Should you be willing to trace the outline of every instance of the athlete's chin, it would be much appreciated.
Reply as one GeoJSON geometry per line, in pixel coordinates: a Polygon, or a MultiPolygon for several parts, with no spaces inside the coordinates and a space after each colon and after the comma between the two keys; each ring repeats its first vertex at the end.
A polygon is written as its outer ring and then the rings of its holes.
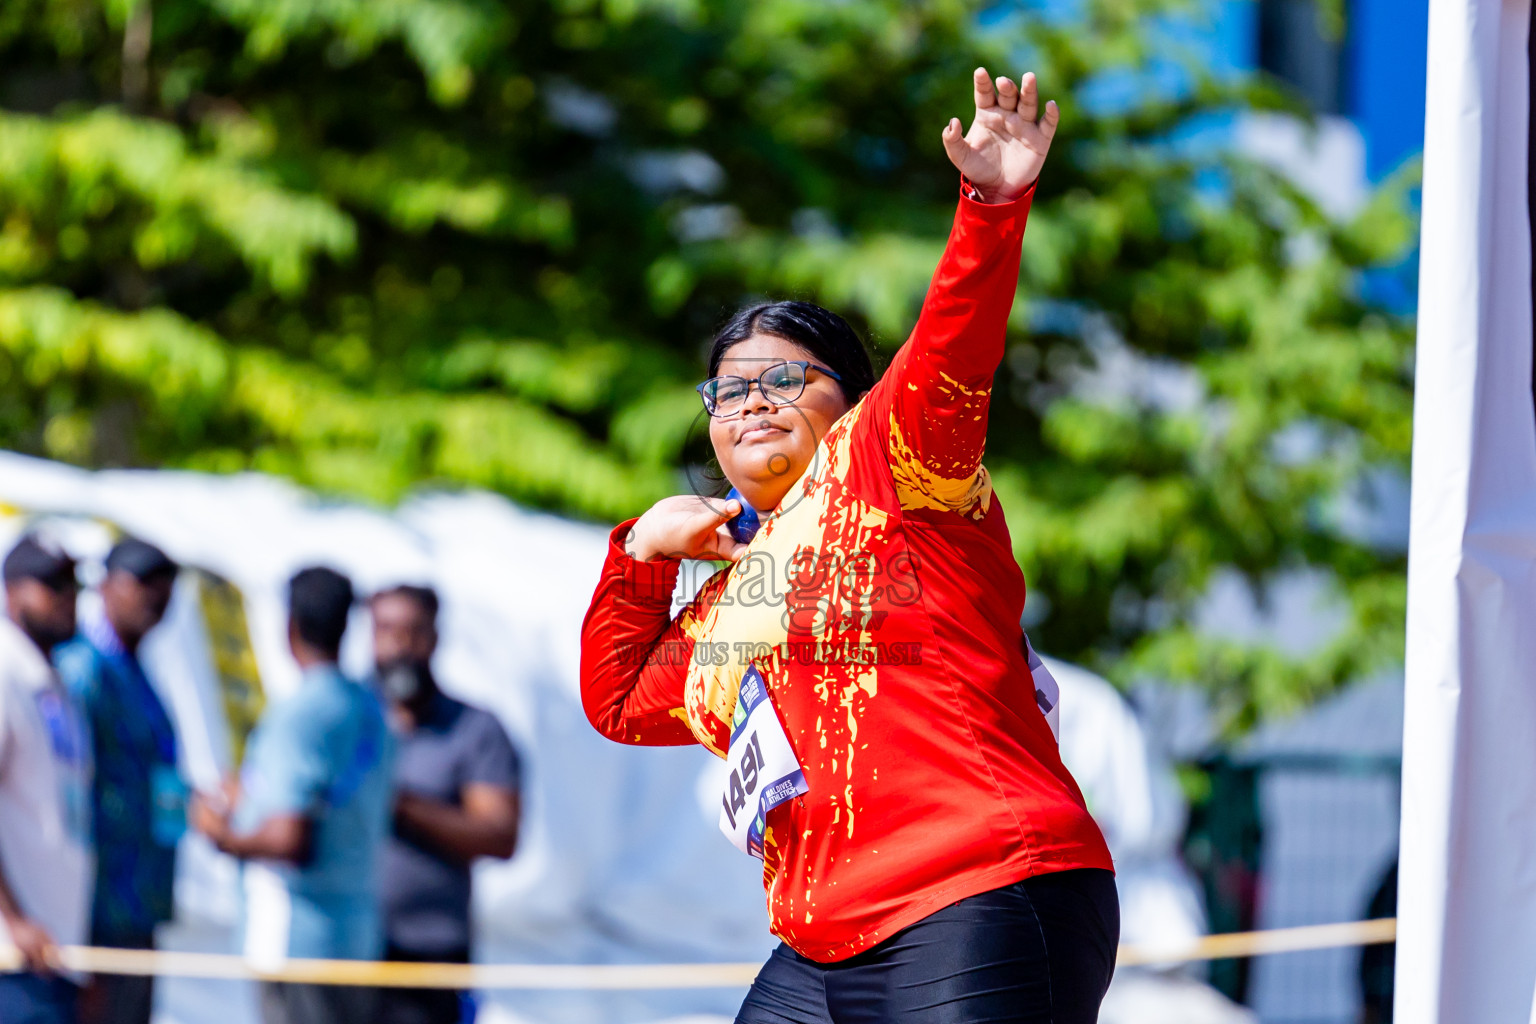
{"type": "Polygon", "coordinates": [[[745,452],[739,447],[734,453],[729,477],[734,480],[748,480],[759,485],[772,485],[776,483],[786,486],[799,478],[808,462],[808,455],[792,444],[767,444],[761,442],[753,445],[745,452]]]}

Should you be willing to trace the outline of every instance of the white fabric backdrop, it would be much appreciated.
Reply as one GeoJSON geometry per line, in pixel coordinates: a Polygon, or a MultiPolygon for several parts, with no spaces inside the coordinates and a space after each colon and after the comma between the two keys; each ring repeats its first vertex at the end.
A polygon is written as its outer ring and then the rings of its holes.
{"type": "Polygon", "coordinates": [[[1536,980],[1536,542],[1536,421],[1532,401],[1531,244],[1526,195],[1530,85],[1527,50],[1531,0],[1431,0],[1427,121],[1413,465],[1396,1018],[1399,1024],[1527,1024],[1536,980]]]}

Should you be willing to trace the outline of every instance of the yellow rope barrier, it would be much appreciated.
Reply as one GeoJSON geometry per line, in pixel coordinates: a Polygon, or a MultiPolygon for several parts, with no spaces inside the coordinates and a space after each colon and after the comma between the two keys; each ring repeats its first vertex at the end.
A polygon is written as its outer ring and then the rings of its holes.
{"type": "MultiPolygon", "coordinates": [[[[154,975],[236,980],[259,980],[387,987],[466,989],[621,990],[709,988],[743,988],[751,984],[761,965],[756,963],[602,965],[450,964],[294,959],[275,971],[257,971],[240,955],[67,946],[59,949],[60,967],[90,974],[154,975]]],[[[1364,921],[1206,936],[1181,949],[1155,949],[1121,946],[1117,960],[1119,966],[1168,964],[1395,942],[1397,919],[1364,921]]],[[[18,970],[21,961],[14,948],[0,947],[0,970],[18,970]]]]}
{"type": "Polygon", "coordinates": [[[1374,920],[1204,936],[1185,949],[1168,951],[1122,946],[1117,955],[1117,966],[1129,966],[1240,958],[1278,953],[1390,943],[1396,940],[1397,924],[1395,917],[1374,920]]]}

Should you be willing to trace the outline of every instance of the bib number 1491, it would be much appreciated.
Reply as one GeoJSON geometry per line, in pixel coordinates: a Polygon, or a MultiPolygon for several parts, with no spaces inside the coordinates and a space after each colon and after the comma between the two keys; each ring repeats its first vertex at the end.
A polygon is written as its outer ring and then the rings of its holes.
{"type": "Polygon", "coordinates": [[[756,666],[747,669],[740,686],[727,758],[731,768],[724,785],[721,802],[720,827],[739,850],[762,859],[767,813],[779,804],[808,791],[808,784],[756,666]]]}
{"type": "MultiPolygon", "coordinates": [[[[755,794],[760,777],[762,761],[761,744],[756,731],[750,734],[747,742],[741,745],[743,749],[739,765],[732,770],[728,779],[726,792],[722,798],[723,813],[727,818],[733,830],[736,826],[737,815],[747,807],[747,798],[755,794]]],[[[738,744],[733,741],[729,753],[735,754],[738,744]]]]}

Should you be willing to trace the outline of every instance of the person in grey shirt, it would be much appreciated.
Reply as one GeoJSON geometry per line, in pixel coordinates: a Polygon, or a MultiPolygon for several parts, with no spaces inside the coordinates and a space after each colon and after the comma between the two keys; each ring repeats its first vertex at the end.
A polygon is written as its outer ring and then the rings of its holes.
{"type": "MultiPolygon", "coordinates": [[[[409,962],[469,962],[471,954],[471,864],[480,857],[510,859],[516,847],[519,819],[519,758],[505,731],[492,715],[441,693],[430,665],[437,643],[438,596],[428,587],[399,586],[376,593],[370,602],[378,686],[388,704],[399,741],[395,771],[396,798],[393,834],[384,851],[381,878],[388,959],[409,962]]],[[[440,990],[384,989],[379,994],[379,1024],[456,1024],[464,1014],[464,994],[440,990]]]]}

